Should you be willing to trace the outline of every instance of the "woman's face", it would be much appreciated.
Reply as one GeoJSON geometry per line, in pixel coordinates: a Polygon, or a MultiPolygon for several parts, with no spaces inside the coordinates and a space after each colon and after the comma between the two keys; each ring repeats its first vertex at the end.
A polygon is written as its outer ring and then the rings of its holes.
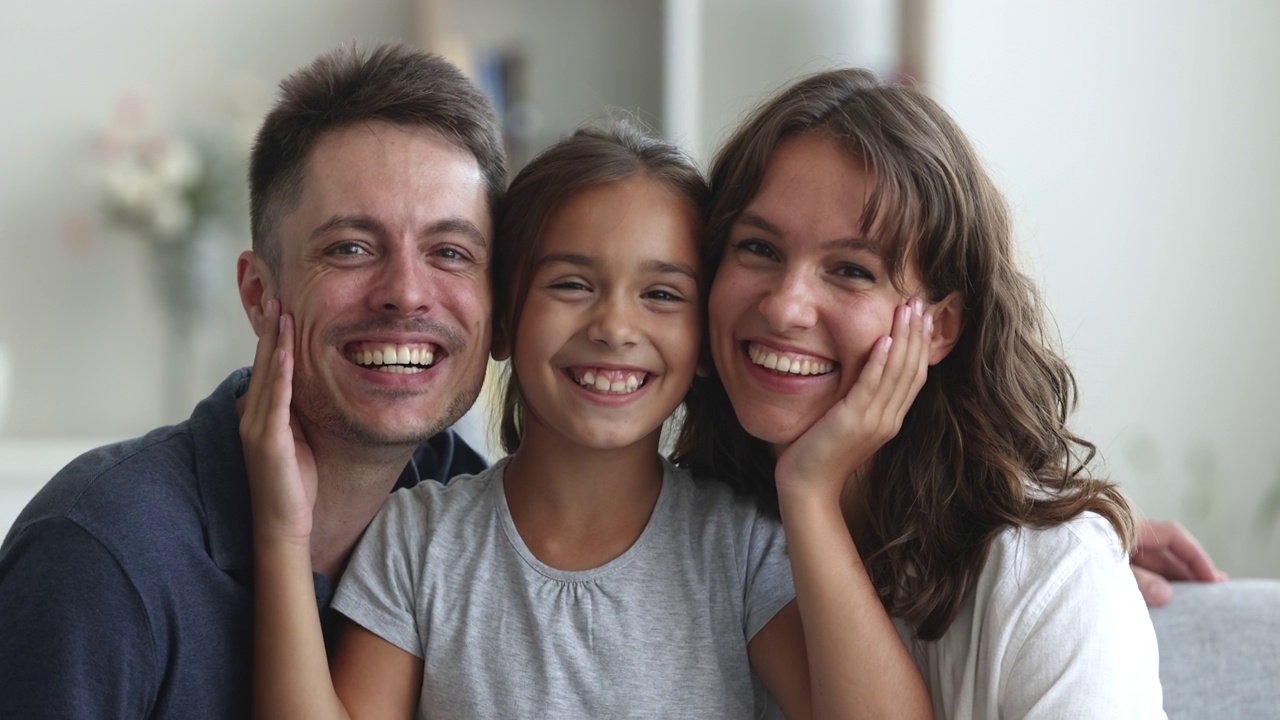
{"type": "MultiPolygon", "coordinates": [[[[710,344],[714,361],[737,416],[748,433],[781,449],[798,438],[852,388],[876,340],[890,333],[895,308],[908,299],[892,283],[880,244],[861,232],[863,208],[873,188],[873,178],[854,157],[833,140],[821,134],[803,134],[787,139],[775,150],[759,190],[731,229],[725,252],[711,288],[709,311],[710,344]]],[[[904,287],[916,295],[920,282],[914,267],[907,267],[904,287]]]]}

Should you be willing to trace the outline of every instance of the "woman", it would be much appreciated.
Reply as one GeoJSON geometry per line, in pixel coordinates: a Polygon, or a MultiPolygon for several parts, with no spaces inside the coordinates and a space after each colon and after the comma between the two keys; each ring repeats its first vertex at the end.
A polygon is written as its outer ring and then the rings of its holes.
{"type": "MultiPolygon", "coordinates": [[[[891,616],[928,684],[936,715],[947,717],[1163,717],[1154,633],[1126,559],[1134,530],[1129,507],[1116,487],[1089,472],[1095,446],[1071,432],[1065,421],[1075,402],[1075,378],[1050,341],[1034,284],[1016,269],[1006,206],[962,132],[938,106],[915,89],[883,85],[861,70],[837,70],[800,80],[758,109],[723,147],[713,166],[708,267],[716,272],[709,304],[710,352],[718,373],[696,382],[676,459],[698,474],[713,474],[778,510],[786,528],[801,615],[840,629],[809,640],[810,655],[872,630],[891,616]],[[876,398],[873,353],[887,351],[885,337],[905,304],[925,322],[929,370],[917,397],[876,398]],[[841,440],[869,424],[891,439],[872,457],[860,457],[841,440]]],[[[874,676],[875,663],[851,657],[874,676]]]]}

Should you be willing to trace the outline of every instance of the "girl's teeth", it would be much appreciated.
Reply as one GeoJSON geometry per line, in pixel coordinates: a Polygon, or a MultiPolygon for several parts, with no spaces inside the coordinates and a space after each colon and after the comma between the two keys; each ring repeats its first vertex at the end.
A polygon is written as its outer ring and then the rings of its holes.
{"type": "Polygon", "coordinates": [[[584,371],[577,380],[580,385],[590,388],[602,393],[615,394],[627,394],[635,391],[642,385],[642,379],[634,374],[629,374],[624,378],[612,380],[604,375],[597,375],[591,371],[584,371]]]}

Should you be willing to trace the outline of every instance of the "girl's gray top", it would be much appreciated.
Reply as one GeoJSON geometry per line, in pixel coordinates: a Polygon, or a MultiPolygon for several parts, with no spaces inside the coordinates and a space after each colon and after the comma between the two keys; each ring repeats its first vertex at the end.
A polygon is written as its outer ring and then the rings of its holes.
{"type": "Polygon", "coordinates": [[[394,493],[371,525],[353,555],[332,607],[391,643],[425,661],[418,718],[749,718],[761,715],[767,700],[748,663],[747,642],[795,596],[781,525],[720,483],[693,479],[686,471],[666,464],[662,488],[648,525],[630,549],[598,569],[561,572],[536,560],[513,525],[503,488],[504,460],[480,475],[459,477],[446,486],[431,482],[394,493]]]}

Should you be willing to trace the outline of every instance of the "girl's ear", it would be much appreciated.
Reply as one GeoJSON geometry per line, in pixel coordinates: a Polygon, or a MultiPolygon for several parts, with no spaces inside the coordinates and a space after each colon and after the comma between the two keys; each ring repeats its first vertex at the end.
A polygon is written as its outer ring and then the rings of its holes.
{"type": "Polygon", "coordinates": [[[932,305],[926,310],[933,316],[933,330],[930,344],[929,365],[936,365],[947,357],[959,339],[964,327],[964,296],[960,291],[953,291],[941,301],[932,305]]]}

